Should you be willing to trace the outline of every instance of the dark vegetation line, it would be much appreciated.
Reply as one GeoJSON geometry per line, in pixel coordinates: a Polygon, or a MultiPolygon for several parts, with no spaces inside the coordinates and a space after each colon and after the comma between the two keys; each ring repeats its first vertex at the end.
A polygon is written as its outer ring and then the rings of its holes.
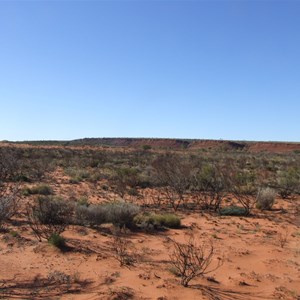
{"type": "Polygon", "coordinates": [[[221,150],[230,150],[251,151],[252,147],[257,145],[263,151],[270,151],[268,147],[272,146],[274,150],[272,151],[279,151],[275,149],[280,146],[279,152],[294,151],[300,151],[300,143],[294,142],[261,141],[249,141],[227,140],[192,139],[183,139],[161,138],[82,138],[84,139],[66,140],[59,141],[53,140],[23,141],[9,142],[11,141],[2,141],[13,144],[24,144],[38,146],[98,146],[121,147],[134,147],[141,148],[145,147],[151,149],[170,149],[168,150],[207,148],[215,148],[221,150]],[[281,148],[286,145],[286,149],[281,148]]]}

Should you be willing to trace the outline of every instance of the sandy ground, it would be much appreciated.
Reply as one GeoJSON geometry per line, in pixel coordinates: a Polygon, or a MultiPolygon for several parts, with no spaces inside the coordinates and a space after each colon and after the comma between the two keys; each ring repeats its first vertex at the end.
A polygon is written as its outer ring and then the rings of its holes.
{"type": "MultiPolygon", "coordinates": [[[[24,219],[20,218],[7,225],[6,231],[0,233],[0,298],[5,299],[164,299],[300,299],[300,238],[299,217],[295,213],[295,208],[300,202],[299,198],[285,200],[277,199],[273,210],[262,212],[255,209],[250,217],[223,217],[205,212],[179,212],[178,214],[182,219],[183,228],[149,233],[141,232],[129,232],[126,236],[130,251],[135,260],[134,265],[121,268],[113,253],[111,225],[102,226],[98,228],[89,228],[71,225],[62,235],[66,238],[68,247],[64,252],[52,246],[45,241],[39,243],[24,219]],[[172,251],[172,244],[169,239],[184,242],[192,231],[197,242],[212,241],[215,248],[215,255],[212,266],[217,263],[218,258],[223,258],[223,266],[204,277],[192,280],[188,289],[179,284],[180,279],[170,272],[169,255],[172,251]],[[286,242],[281,245],[284,236],[286,236],[286,242]]],[[[92,184],[83,182],[75,185],[69,184],[67,179],[56,174],[51,184],[57,194],[72,196],[87,195],[92,202],[97,202],[114,195],[105,195],[92,184]]]]}

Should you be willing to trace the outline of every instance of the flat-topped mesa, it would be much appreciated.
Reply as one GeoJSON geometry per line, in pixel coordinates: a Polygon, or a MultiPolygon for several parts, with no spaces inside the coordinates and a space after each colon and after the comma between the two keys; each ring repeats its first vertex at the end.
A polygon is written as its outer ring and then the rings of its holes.
{"type": "Polygon", "coordinates": [[[277,142],[243,141],[217,140],[195,139],[152,138],[87,138],[83,139],[79,139],[68,142],[69,145],[80,145],[101,146],[124,147],[142,148],[146,146],[153,149],[172,149],[176,150],[185,149],[199,149],[234,150],[254,152],[260,152],[264,151],[271,152],[285,152],[300,151],[300,143],[292,142],[277,142]]]}
{"type": "Polygon", "coordinates": [[[82,147],[86,146],[91,147],[117,147],[141,149],[149,150],[150,149],[183,150],[185,149],[190,150],[204,149],[208,150],[225,151],[261,152],[283,153],[290,152],[300,153],[300,142],[281,142],[249,141],[241,141],[219,140],[195,139],[185,139],[163,138],[82,138],[84,139],[79,139],[67,141],[53,141],[49,140],[39,141],[34,141],[12,142],[6,141],[0,142],[0,145],[11,144],[38,146],[61,146],[82,147]]]}

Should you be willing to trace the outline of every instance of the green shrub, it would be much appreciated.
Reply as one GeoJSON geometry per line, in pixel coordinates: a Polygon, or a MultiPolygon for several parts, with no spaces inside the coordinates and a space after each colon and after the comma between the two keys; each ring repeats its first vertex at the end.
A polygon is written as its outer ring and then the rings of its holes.
{"type": "Polygon", "coordinates": [[[104,206],[105,205],[89,205],[89,206],[78,204],[75,208],[75,219],[76,219],[75,223],[81,225],[99,225],[103,224],[107,222],[107,212],[104,206]]]}
{"type": "Polygon", "coordinates": [[[101,186],[102,190],[107,191],[109,191],[109,186],[104,184],[101,186]]]}
{"type": "Polygon", "coordinates": [[[77,178],[70,178],[69,181],[70,184],[78,184],[81,180],[77,178]]]}
{"type": "Polygon", "coordinates": [[[139,207],[131,203],[119,202],[112,202],[110,203],[101,204],[95,205],[89,205],[88,207],[83,205],[77,205],[75,209],[76,223],[83,225],[100,225],[106,223],[112,223],[116,226],[121,227],[125,226],[129,228],[134,225],[134,218],[139,212],[139,207]]]}
{"type": "Polygon", "coordinates": [[[28,188],[24,188],[21,192],[22,195],[25,196],[29,196],[30,194],[30,188],[26,187],[28,188]]]}
{"type": "Polygon", "coordinates": [[[115,174],[111,180],[111,182],[115,192],[123,199],[124,195],[129,191],[127,191],[128,187],[133,188],[137,186],[139,175],[139,170],[135,168],[128,168],[123,167],[115,169],[115,174]]]}
{"type": "Polygon", "coordinates": [[[277,178],[279,190],[279,193],[283,199],[285,199],[292,195],[294,193],[296,193],[300,191],[300,170],[296,168],[288,168],[290,169],[280,172],[278,178],[277,178]]]}
{"type": "Polygon", "coordinates": [[[222,208],[219,213],[223,216],[244,216],[248,214],[248,210],[242,207],[234,206],[230,206],[228,207],[222,208]]]}
{"type": "Polygon", "coordinates": [[[103,177],[103,175],[101,173],[97,172],[93,173],[91,176],[90,174],[89,181],[95,183],[102,179],[103,177]]]}
{"type": "Polygon", "coordinates": [[[157,228],[163,227],[170,228],[179,228],[181,225],[181,221],[179,217],[173,214],[149,214],[147,215],[138,215],[135,219],[135,223],[141,227],[152,228],[150,227],[157,228]]]}
{"type": "Polygon", "coordinates": [[[16,231],[11,231],[9,232],[12,237],[20,237],[20,234],[16,231]]]}
{"type": "Polygon", "coordinates": [[[134,217],[138,214],[140,210],[139,206],[136,205],[131,203],[121,202],[111,202],[113,203],[108,203],[104,205],[105,209],[107,213],[107,221],[108,223],[112,223],[116,226],[120,227],[120,228],[125,226],[129,228],[133,226],[134,224],[134,217]]]}
{"type": "Polygon", "coordinates": [[[73,184],[76,184],[80,182],[90,178],[90,174],[87,170],[74,168],[68,168],[66,169],[65,170],[65,174],[69,176],[70,177],[69,182],[73,184]]]}
{"type": "Polygon", "coordinates": [[[171,273],[177,277],[180,277],[180,273],[176,267],[172,266],[169,266],[167,270],[171,273]]]}
{"type": "Polygon", "coordinates": [[[0,190],[0,228],[1,228],[3,223],[9,219],[17,213],[19,206],[18,208],[19,199],[17,196],[17,190],[14,191],[10,193],[12,194],[7,194],[2,196],[0,190]]]}
{"type": "Polygon", "coordinates": [[[171,228],[179,228],[181,224],[181,221],[179,217],[173,214],[161,214],[156,215],[153,215],[154,221],[158,222],[159,225],[164,227],[171,228]]]}
{"type": "Polygon", "coordinates": [[[58,235],[62,233],[71,222],[71,217],[73,213],[73,206],[68,202],[60,198],[56,197],[43,196],[39,196],[36,200],[33,206],[29,206],[27,209],[27,217],[31,228],[39,240],[43,238],[48,240],[54,234],[58,235]]]}
{"type": "Polygon", "coordinates": [[[88,201],[88,198],[84,196],[83,196],[79,198],[77,202],[78,205],[84,206],[88,207],[90,205],[88,201]]]}
{"type": "Polygon", "coordinates": [[[43,184],[39,185],[38,185],[31,188],[28,187],[23,190],[23,195],[27,196],[30,195],[38,194],[41,195],[49,195],[53,194],[53,191],[51,187],[47,185],[43,184]]]}
{"type": "Polygon", "coordinates": [[[133,187],[134,188],[130,188],[128,191],[128,195],[133,196],[139,196],[139,193],[137,189],[133,187]]]}
{"type": "Polygon", "coordinates": [[[65,241],[65,239],[63,237],[56,233],[54,233],[49,237],[48,241],[50,244],[60,249],[64,248],[66,244],[65,241]]]}
{"type": "Polygon", "coordinates": [[[69,208],[70,208],[64,200],[58,197],[39,197],[37,200],[38,204],[39,205],[35,207],[35,215],[37,216],[39,221],[43,224],[64,224],[68,218],[68,217],[70,213],[69,208]]]}
{"type": "Polygon", "coordinates": [[[147,151],[148,150],[152,149],[151,145],[146,144],[142,146],[143,150],[147,151]]]}
{"type": "Polygon", "coordinates": [[[18,182],[25,182],[30,183],[31,181],[29,177],[23,174],[18,174],[20,175],[16,175],[13,181],[18,182]]]}
{"type": "Polygon", "coordinates": [[[276,193],[275,190],[272,189],[267,187],[268,188],[263,188],[259,190],[257,197],[257,201],[256,206],[258,209],[265,210],[270,210],[272,207],[275,201],[275,197],[276,193]]]}

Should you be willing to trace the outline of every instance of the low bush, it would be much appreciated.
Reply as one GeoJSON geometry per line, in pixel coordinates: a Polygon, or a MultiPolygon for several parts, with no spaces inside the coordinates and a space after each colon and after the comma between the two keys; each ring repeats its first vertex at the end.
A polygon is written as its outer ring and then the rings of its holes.
{"type": "Polygon", "coordinates": [[[129,203],[121,202],[113,202],[109,203],[95,205],[91,205],[87,206],[83,205],[77,205],[75,209],[75,213],[76,223],[83,225],[100,225],[106,223],[112,223],[120,228],[124,226],[128,228],[134,226],[134,218],[139,212],[139,206],[129,203]]]}
{"type": "Polygon", "coordinates": [[[60,198],[55,197],[43,196],[39,196],[36,200],[33,206],[29,206],[27,209],[27,216],[31,228],[39,240],[43,238],[49,240],[53,234],[61,234],[71,222],[71,217],[73,213],[73,208],[71,204],[60,198]]]}
{"type": "Polygon", "coordinates": [[[31,188],[28,187],[23,190],[23,195],[32,195],[36,194],[43,195],[49,195],[53,194],[53,191],[51,187],[47,185],[43,184],[39,185],[38,185],[31,188]]]}
{"type": "Polygon", "coordinates": [[[280,196],[284,199],[288,198],[289,197],[293,194],[295,193],[299,193],[300,189],[300,170],[296,168],[290,168],[287,170],[279,172],[279,174],[277,178],[279,191],[280,196]]]}
{"type": "Polygon", "coordinates": [[[15,193],[11,193],[13,194],[10,194],[3,196],[0,195],[0,226],[1,228],[2,224],[16,214],[18,208],[18,204],[19,200],[15,193]]]}
{"type": "Polygon", "coordinates": [[[132,244],[126,237],[126,230],[127,229],[123,228],[114,232],[113,235],[112,245],[111,252],[113,253],[113,257],[120,263],[120,266],[127,266],[134,265],[135,261],[135,259],[132,250],[132,244]]]}
{"type": "Polygon", "coordinates": [[[107,212],[107,219],[108,223],[112,223],[116,226],[120,227],[121,228],[125,226],[125,227],[129,228],[133,226],[134,226],[134,217],[138,214],[140,210],[139,206],[136,205],[131,203],[121,202],[111,202],[113,203],[108,203],[104,205],[105,208],[107,212]]]}
{"type": "Polygon", "coordinates": [[[105,210],[104,205],[86,205],[78,204],[75,208],[75,223],[81,225],[100,225],[106,223],[107,219],[107,211],[105,210]]]}
{"type": "Polygon", "coordinates": [[[69,182],[73,184],[76,184],[80,182],[90,178],[91,175],[90,174],[87,170],[74,168],[69,168],[65,169],[65,174],[69,176],[70,177],[69,182]]]}
{"type": "Polygon", "coordinates": [[[163,227],[170,228],[179,228],[181,225],[181,221],[179,217],[173,214],[143,214],[145,215],[140,215],[136,216],[135,220],[134,220],[137,225],[143,228],[159,228],[163,227]]]}
{"type": "Polygon", "coordinates": [[[84,196],[80,197],[77,201],[78,206],[79,205],[88,207],[90,205],[88,201],[88,197],[84,196]]]}
{"type": "Polygon", "coordinates": [[[169,228],[179,228],[181,225],[181,221],[179,217],[173,214],[164,214],[162,215],[158,215],[158,219],[162,227],[163,226],[169,228]]]}
{"type": "Polygon", "coordinates": [[[66,244],[65,241],[65,239],[63,237],[56,233],[53,233],[49,238],[48,240],[49,244],[50,244],[60,249],[64,248],[66,244]]]}
{"type": "Polygon", "coordinates": [[[135,188],[130,188],[128,191],[128,195],[133,196],[139,196],[140,195],[137,189],[135,188]]]}
{"type": "Polygon", "coordinates": [[[16,182],[25,182],[30,183],[31,181],[31,180],[27,175],[23,174],[20,174],[16,175],[13,181],[16,182]]]}
{"type": "Polygon", "coordinates": [[[267,187],[268,188],[264,188],[260,189],[257,195],[257,201],[256,206],[258,209],[265,210],[270,210],[272,207],[275,201],[275,197],[276,193],[275,190],[267,187]]]}
{"type": "Polygon", "coordinates": [[[148,150],[152,149],[151,145],[146,144],[142,146],[143,150],[147,151],[148,150]]]}
{"type": "Polygon", "coordinates": [[[225,216],[244,216],[248,214],[248,212],[246,208],[237,206],[230,206],[223,208],[219,210],[220,215],[225,216]]]}
{"type": "Polygon", "coordinates": [[[213,258],[215,255],[215,251],[214,246],[212,242],[208,243],[203,242],[198,244],[192,234],[189,239],[186,243],[180,243],[174,240],[171,240],[173,247],[173,251],[169,253],[170,259],[170,269],[172,273],[181,278],[180,282],[184,287],[188,286],[190,281],[196,278],[201,277],[218,269],[223,263],[222,259],[218,259],[217,263],[213,264],[213,258]]]}
{"type": "Polygon", "coordinates": [[[9,232],[12,237],[16,237],[14,238],[20,237],[20,234],[16,231],[13,230],[9,232]]]}

